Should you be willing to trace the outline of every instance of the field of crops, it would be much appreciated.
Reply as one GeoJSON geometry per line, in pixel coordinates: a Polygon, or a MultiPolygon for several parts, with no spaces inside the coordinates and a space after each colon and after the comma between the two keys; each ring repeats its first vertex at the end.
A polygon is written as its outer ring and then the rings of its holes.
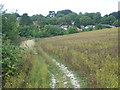
{"type": "Polygon", "coordinates": [[[117,88],[118,86],[118,28],[112,28],[110,29],[106,29],[94,31],[86,32],[79,33],[75,34],[60,36],[52,37],[41,39],[37,39],[37,41],[41,46],[45,52],[52,56],[56,56],[60,58],[61,61],[60,62],[66,63],[75,71],[80,75],[86,78],[90,87],[101,88],[117,88]]]}

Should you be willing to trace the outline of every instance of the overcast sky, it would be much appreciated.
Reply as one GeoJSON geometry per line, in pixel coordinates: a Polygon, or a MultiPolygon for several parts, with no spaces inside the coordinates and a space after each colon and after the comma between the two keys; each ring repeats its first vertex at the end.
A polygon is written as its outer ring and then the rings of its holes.
{"type": "Polygon", "coordinates": [[[8,9],[9,12],[15,12],[16,8],[17,9],[19,14],[22,15],[20,14],[27,13],[31,16],[32,15],[39,14],[46,15],[44,16],[48,15],[49,11],[55,11],[67,9],[73,10],[72,11],[77,13],[81,12],[85,13],[83,12],[101,12],[102,16],[106,14],[108,14],[115,11],[118,11],[118,3],[120,0],[0,0],[0,4],[3,4],[4,5],[4,9],[8,9]]]}

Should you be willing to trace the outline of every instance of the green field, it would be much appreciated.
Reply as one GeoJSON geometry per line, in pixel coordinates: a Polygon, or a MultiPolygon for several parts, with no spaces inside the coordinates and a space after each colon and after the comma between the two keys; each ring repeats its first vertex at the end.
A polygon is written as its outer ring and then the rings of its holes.
{"type": "Polygon", "coordinates": [[[34,48],[28,49],[30,48],[23,48],[23,50],[21,50],[22,54],[22,60],[21,58],[22,65],[18,67],[20,67],[21,68],[18,75],[8,78],[4,86],[6,88],[58,88],[74,88],[75,86],[72,82],[70,77],[66,75],[66,71],[60,68],[53,60],[53,59],[60,64],[66,66],[69,72],[73,71],[72,72],[73,74],[81,88],[118,88],[118,28],[113,28],[109,29],[104,29],[95,31],[76,33],[78,34],[72,34],[68,35],[58,36],[46,38],[41,38],[35,39],[35,44],[34,48]],[[54,75],[55,80],[56,81],[52,80],[52,79],[54,75]]]}
{"type": "Polygon", "coordinates": [[[56,58],[59,62],[63,63],[68,66],[71,70],[73,70],[79,75],[87,79],[89,87],[96,88],[117,88],[118,86],[118,28],[112,28],[110,29],[106,29],[93,31],[80,33],[68,35],[59,36],[46,38],[40,39],[36,39],[37,49],[40,47],[50,56],[56,58]]]}

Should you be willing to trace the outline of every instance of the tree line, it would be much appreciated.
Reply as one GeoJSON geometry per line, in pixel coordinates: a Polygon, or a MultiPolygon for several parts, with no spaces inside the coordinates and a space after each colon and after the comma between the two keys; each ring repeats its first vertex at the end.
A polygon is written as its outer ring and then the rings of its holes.
{"type": "MultiPolygon", "coordinates": [[[[58,12],[56,14],[55,11],[49,11],[49,14],[47,16],[43,16],[42,14],[30,16],[29,17],[27,13],[22,14],[24,15],[20,15],[17,13],[5,13],[2,16],[2,32],[4,36],[5,34],[7,38],[11,39],[11,41],[15,41],[15,38],[17,35],[25,37],[44,37],[60,35],[75,33],[79,32],[75,29],[80,28],[81,30],[81,25],[87,26],[88,25],[94,25],[96,26],[95,30],[105,28],[101,25],[103,24],[107,24],[112,25],[117,27],[120,26],[119,23],[120,15],[120,11],[111,13],[108,15],[101,16],[101,14],[100,12],[92,13],[87,13],[89,12],[83,13],[81,12],[78,14],[72,11],[67,9],[67,10],[56,11],[58,12]],[[70,26],[69,28],[68,26],[68,30],[64,30],[64,29],[59,27],[63,25],[70,26]]],[[[89,29],[91,29],[90,27],[89,29]]]]}
{"type": "Polygon", "coordinates": [[[120,17],[118,13],[120,12],[114,12],[108,15],[101,16],[101,13],[100,12],[92,13],[87,13],[89,12],[83,13],[81,12],[78,14],[70,10],[60,10],[62,11],[57,11],[57,13],[55,13],[55,11],[48,12],[50,13],[46,16],[40,15],[42,14],[38,15],[35,15],[31,16],[31,19],[34,21],[39,21],[37,22],[41,25],[49,24],[54,25],[72,25],[73,21],[74,23],[74,25],[78,27],[80,27],[80,25],[86,25],[84,26],[89,25],[103,24],[107,24],[116,26],[118,25],[114,23],[120,18],[120,17]]]}
{"type": "Polygon", "coordinates": [[[120,17],[118,13],[119,12],[114,12],[108,15],[103,16],[102,17],[100,12],[92,13],[87,13],[89,12],[83,13],[81,12],[78,14],[72,11],[67,9],[67,10],[56,11],[58,12],[56,14],[55,11],[49,11],[49,14],[46,16],[41,15],[43,14],[32,15],[34,16],[28,16],[27,12],[20,16],[17,12],[16,14],[15,12],[16,18],[19,18],[18,23],[19,23],[19,27],[18,32],[19,30],[19,35],[25,37],[46,37],[60,35],[75,33],[80,32],[82,31],[78,31],[77,28],[83,29],[82,28],[81,26],[93,25],[96,27],[94,28],[90,27],[90,28],[82,30],[83,31],[87,31],[96,30],[104,28],[109,28],[109,26],[104,26],[103,24],[111,25],[114,26],[118,27],[120,25],[118,24],[119,20],[118,20],[120,17]],[[69,29],[65,30],[62,28],[59,27],[65,25],[69,27],[67,28],[69,29]]]}

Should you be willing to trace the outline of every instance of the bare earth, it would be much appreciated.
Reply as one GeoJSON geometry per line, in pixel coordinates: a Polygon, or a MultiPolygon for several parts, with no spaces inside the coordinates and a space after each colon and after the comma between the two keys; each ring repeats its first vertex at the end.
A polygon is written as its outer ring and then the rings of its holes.
{"type": "Polygon", "coordinates": [[[30,48],[30,49],[34,48],[35,43],[34,40],[28,40],[23,42],[22,42],[20,46],[21,47],[30,48]]]}

